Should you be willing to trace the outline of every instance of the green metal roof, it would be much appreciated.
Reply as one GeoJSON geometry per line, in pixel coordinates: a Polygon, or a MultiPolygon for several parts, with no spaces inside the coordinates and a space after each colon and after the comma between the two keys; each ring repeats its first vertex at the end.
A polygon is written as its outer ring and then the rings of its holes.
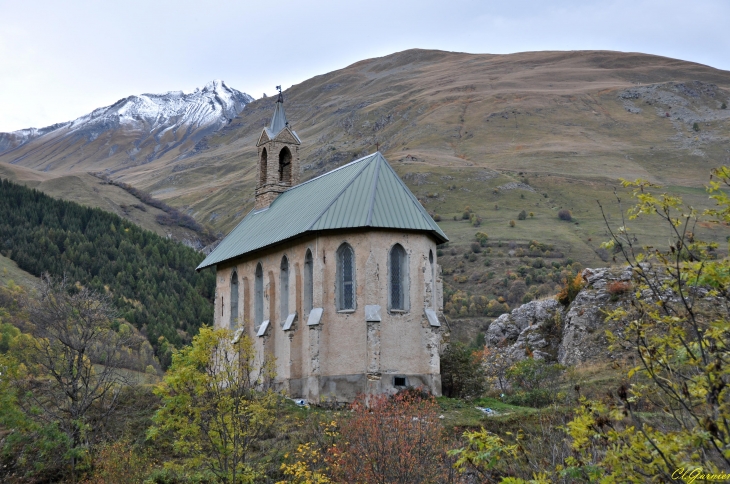
{"type": "Polygon", "coordinates": [[[368,227],[404,229],[428,232],[440,243],[449,241],[445,234],[429,215],[387,162],[379,151],[289,189],[277,197],[268,208],[252,211],[234,228],[197,268],[199,270],[309,232],[347,228],[368,227]]]}

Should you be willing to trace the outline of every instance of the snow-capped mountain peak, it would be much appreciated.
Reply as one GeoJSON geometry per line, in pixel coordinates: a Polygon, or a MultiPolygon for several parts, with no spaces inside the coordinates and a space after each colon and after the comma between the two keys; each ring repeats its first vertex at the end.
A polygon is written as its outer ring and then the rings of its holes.
{"type": "MultiPolygon", "coordinates": [[[[153,144],[152,151],[145,156],[148,160],[156,158],[188,141],[196,141],[228,124],[253,98],[247,94],[229,87],[221,80],[213,80],[192,92],[170,91],[163,94],[144,93],[123,98],[109,106],[99,108],[72,121],[39,129],[31,128],[10,133],[0,133],[0,153],[11,151],[33,141],[39,142],[46,138],[51,139],[67,138],[74,143],[83,140],[88,144],[100,138],[110,138],[115,132],[122,131],[137,136],[133,147],[126,150],[134,161],[143,145],[153,144]]],[[[110,156],[119,150],[120,146],[106,150],[110,156]]]]}

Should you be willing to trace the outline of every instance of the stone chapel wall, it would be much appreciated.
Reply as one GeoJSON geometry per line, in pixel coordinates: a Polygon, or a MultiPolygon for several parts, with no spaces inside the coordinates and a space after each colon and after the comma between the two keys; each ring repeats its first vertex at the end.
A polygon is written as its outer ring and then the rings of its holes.
{"type": "Polygon", "coordinates": [[[364,231],[330,233],[298,240],[218,267],[215,327],[229,327],[231,305],[229,301],[231,274],[234,267],[240,278],[248,281],[248,289],[239,281],[238,320],[255,343],[260,362],[266,354],[276,357],[277,383],[292,396],[318,400],[322,398],[334,398],[340,401],[351,401],[358,392],[395,392],[394,377],[406,378],[408,386],[425,386],[440,395],[439,347],[441,340],[440,328],[431,327],[424,313],[424,307],[434,308],[440,316],[442,309],[442,287],[436,255],[436,245],[432,238],[422,233],[387,230],[364,231]],[[402,313],[388,311],[388,253],[395,243],[401,243],[408,255],[409,296],[410,310],[402,313]],[[355,276],[356,306],[353,311],[337,311],[335,304],[337,250],[342,242],[350,243],[355,253],[355,276]],[[311,250],[313,257],[313,307],[324,309],[318,326],[307,326],[307,315],[302,315],[303,268],[307,249],[311,250]],[[258,338],[254,325],[253,282],[257,263],[262,263],[264,271],[264,319],[271,319],[265,336],[258,338]],[[297,311],[297,319],[289,331],[282,330],[287,315],[281,315],[278,290],[281,260],[285,254],[289,260],[289,312],[297,311]],[[365,305],[380,305],[381,322],[366,322],[365,305]],[[433,266],[429,261],[429,250],[433,255],[433,266]],[[249,301],[241,300],[247,293],[249,301]]]}

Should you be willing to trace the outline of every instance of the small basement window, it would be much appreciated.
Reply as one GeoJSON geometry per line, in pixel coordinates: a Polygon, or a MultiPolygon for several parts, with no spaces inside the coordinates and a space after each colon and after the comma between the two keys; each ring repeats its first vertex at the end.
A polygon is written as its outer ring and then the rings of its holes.
{"type": "Polygon", "coordinates": [[[393,385],[397,387],[403,387],[407,386],[406,377],[402,376],[395,376],[394,379],[393,385]]]}

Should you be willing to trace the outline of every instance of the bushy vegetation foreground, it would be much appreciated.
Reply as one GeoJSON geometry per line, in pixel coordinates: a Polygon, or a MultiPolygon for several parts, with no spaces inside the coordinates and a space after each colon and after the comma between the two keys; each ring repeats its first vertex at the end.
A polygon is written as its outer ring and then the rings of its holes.
{"type": "MultiPolygon", "coordinates": [[[[697,482],[727,479],[730,467],[730,260],[696,235],[701,223],[730,224],[730,169],[719,169],[709,188],[718,208],[700,214],[674,196],[651,194],[658,188],[642,181],[628,183],[638,200],[628,217],[660,217],[675,234],[667,250],[635,246],[628,220],[612,231],[606,249],[622,255],[633,270],[633,279],[609,290],[632,301],[605,316],[622,322],[622,333],[608,335],[634,359],[572,369],[529,357],[511,362],[498,350],[451,345],[442,356],[442,377],[450,397],[434,398],[414,388],[392,396],[362,396],[346,408],[326,405],[299,407],[272,390],[272,362],[255,362],[252,342],[246,336],[236,340],[231,332],[203,326],[190,345],[175,351],[163,380],[155,384],[133,383],[121,357],[136,344],[133,332],[122,323],[111,296],[83,285],[46,277],[38,295],[30,298],[14,285],[3,291],[0,313],[0,478],[3,482],[200,483],[285,482],[448,483],[697,482]]],[[[569,305],[582,284],[579,277],[565,282],[560,300],[569,305]]]]}

